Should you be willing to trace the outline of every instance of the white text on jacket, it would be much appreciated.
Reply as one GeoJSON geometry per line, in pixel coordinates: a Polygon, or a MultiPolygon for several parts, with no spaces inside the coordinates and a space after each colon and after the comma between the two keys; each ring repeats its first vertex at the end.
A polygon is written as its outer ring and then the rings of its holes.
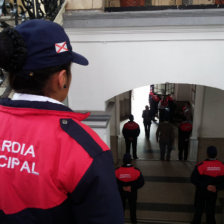
{"type": "Polygon", "coordinates": [[[39,175],[39,174],[35,169],[35,162],[33,161],[35,157],[35,153],[34,146],[32,145],[27,145],[24,143],[20,143],[15,141],[3,140],[2,143],[0,150],[1,154],[0,155],[0,168],[17,169],[21,172],[26,172],[30,174],[39,175]],[[20,157],[23,156],[27,158],[29,157],[29,161],[24,159],[21,161],[18,157],[22,158],[20,157]]]}

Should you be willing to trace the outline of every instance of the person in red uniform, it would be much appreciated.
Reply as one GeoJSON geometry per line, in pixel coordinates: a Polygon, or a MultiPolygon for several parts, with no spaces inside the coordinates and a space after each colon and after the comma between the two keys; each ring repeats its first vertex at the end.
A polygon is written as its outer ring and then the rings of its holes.
{"type": "Polygon", "coordinates": [[[188,156],[189,145],[189,141],[192,130],[192,123],[189,121],[184,121],[179,125],[178,130],[178,147],[179,155],[178,153],[179,160],[182,160],[184,157],[184,160],[187,160],[188,156]]]}
{"type": "Polygon", "coordinates": [[[0,67],[9,72],[9,83],[15,93],[12,99],[0,99],[0,114],[1,120],[0,137],[0,224],[7,224],[106,224],[123,224],[123,213],[122,204],[117,186],[111,150],[93,130],[82,122],[89,114],[76,113],[62,103],[67,96],[71,80],[71,66],[72,62],[82,65],[88,65],[87,59],[73,51],[68,37],[63,28],[59,25],[53,22],[42,20],[29,20],[19,25],[15,28],[7,28],[0,33],[0,67]]]}
{"type": "Polygon", "coordinates": [[[158,104],[160,100],[160,98],[152,91],[150,91],[149,96],[149,102],[150,108],[152,115],[152,120],[155,121],[156,121],[155,117],[158,112],[158,104]]]}
{"type": "Polygon", "coordinates": [[[161,99],[158,104],[159,114],[159,122],[163,122],[165,119],[165,117],[167,117],[169,121],[169,113],[168,102],[166,96],[162,96],[161,99]]]}
{"type": "Polygon", "coordinates": [[[165,117],[163,122],[159,123],[158,127],[156,131],[156,139],[158,143],[159,141],[160,153],[160,160],[164,161],[166,155],[166,160],[170,162],[171,152],[173,148],[174,140],[175,138],[173,125],[168,121],[170,119],[167,117],[165,117]]]}
{"type": "Polygon", "coordinates": [[[182,109],[183,114],[183,118],[188,120],[192,120],[192,111],[191,104],[188,102],[186,102],[182,109]]]}
{"type": "Polygon", "coordinates": [[[138,189],[142,187],[144,184],[144,178],[140,170],[135,167],[131,164],[131,155],[128,153],[124,155],[123,160],[123,165],[115,170],[115,174],[116,176],[119,189],[123,204],[123,208],[125,209],[126,200],[128,200],[130,212],[130,215],[132,223],[136,223],[137,222],[136,215],[136,211],[137,193],[138,189]]]}
{"type": "Polygon", "coordinates": [[[169,94],[170,95],[167,95],[166,99],[168,103],[169,113],[169,120],[172,124],[174,116],[175,112],[175,105],[173,97],[169,94]]]}
{"type": "Polygon", "coordinates": [[[134,121],[134,117],[132,114],[129,116],[129,120],[128,122],[124,124],[122,131],[123,135],[125,139],[126,147],[126,153],[129,153],[130,155],[130,149],[132,144],[133,155],[133,158],[136,159],[138,159],[137,154],[137,139],[140,133],[140,129],[139,125],[135,122],[134,121]]]}
{"type": "Polygon", "coordinates": [[[207,149],[207,154],[208,158],[202,162],[198,163],[192,173],[191,178],[191,182],[196,186],[195,203],[195,211],[193,220],[192,224],[200,224],[202,215],[205,210],[206,216],[206,224],[215,224],[216,222],[215,217],[215,213],[217,194],[219,191],[224,189],[224,164],[220,161],[216,159],[217,154],[217,150],[215,146],[209,146],[207,149]]]}

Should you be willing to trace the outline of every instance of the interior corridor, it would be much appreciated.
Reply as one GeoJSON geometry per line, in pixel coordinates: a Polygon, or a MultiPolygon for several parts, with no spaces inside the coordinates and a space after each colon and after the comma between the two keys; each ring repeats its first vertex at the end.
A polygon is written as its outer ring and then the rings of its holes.
{"type": "MultiPolygon", "coordinates": [[[[186,161],[186,162],[178,160],[177,138],[177,126],[174,124],[176,131],[175,145],[171,155],[171,161],[159,161],[160,155],[159,146],[156,140],[155,134],[157,129],[158,123],[156,122],[152,122],[149,141],[145,137],[144,128],[141,115],[144,108],[144,106],[148,103],[143,100],[143,105],[138,105],[138,97],[135,96],[132,103],[132,112],[135,118],[135,120],[140,126],[141,132],[138,138],[137,152],[138,160],[134,160],[132,161],[135,166],[141,170],[145,180],[145,185],[138,191],[137,214],[138,223],[158,223],[163,224],[168,223],[172,224],[179,223],[190,223],[192,219],[193,214],[194,192],[195,188],[190,182],[190,176],[195,164],[194,162],[186,161]]],[[[125,142],[123,137],[121,137],[120,148],[120,159],[125,152],[125,142]]],[[[217,224],[221,222],[221,208],[219,205],[217,199],[217,224]]],[[[125,223],[129,223],[129,210],[126,208],[125,215],[125,223]]],[[[121,132],[124,123],[128,121],[126,120],[120,124],[121,132]]]]}

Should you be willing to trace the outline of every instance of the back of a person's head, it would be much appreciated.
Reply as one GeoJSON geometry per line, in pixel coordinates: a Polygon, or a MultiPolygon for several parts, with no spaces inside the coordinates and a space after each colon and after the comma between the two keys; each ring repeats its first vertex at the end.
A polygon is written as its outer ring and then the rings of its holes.
{"type": "Polygon", "coordinates": [[[129,116],[129,120],[132,121],[134,120],[134,117],[131,113],[129,116]]]}
{"type": "Polygon", "coordinates": [[[209,146],[207,149],[207,154],[208,158],[212,158],[212,159],[216,158],[217,154],[217,148],[214,146],[209,146]]]}
{"type": "Polygon", "coordinates": [[[43,20],[34,19],[32,20],[26,21],[14,28],[10,27],[3,30],[0,34],[0,67],[9,73],[9,81],[10,85],[16,92],[43,95],[43,90],[51,76],[60,71],[65,70],[67,75],[70,76],[70,66],[72,62],[84,65],[88,65],[88,61],[84,57],[73,52],[67,35],[62,27],[54,22],[43,20]]]}
{"type": "Polygon", "coordinates": [[[131,160],[131,156],[130,153],[126,153],[125,155],[124,153],[123,159],[123,163],[126,164],[130,164],[132,159],[131,160]]]}
{"type": "Polygon", "coordinates": [[[28,54],[28,50],[27,50],[25,41],[24,41],[22,36],[16,30],[12,28],[7,28],[0,33],[0,49],[1,53],[0,60],[0,67],[7,71],[9,75],[9,83],[12,89],[20,93],[27,93],[40,95],[44,95],[43,90],[45,86],[48,79],[55,73],[64,69],[65,69],[68,74],[70,74],[70,63],[65,65],[53,66],[46,68],[38,69],[30,71],[23,71],[23,67],[26,62],[28,54]]]}
{"type": "Polygon", "coordinates": [[[146,110],[149,110],[149,106],[147,104],[145,107],[146,110]]]}

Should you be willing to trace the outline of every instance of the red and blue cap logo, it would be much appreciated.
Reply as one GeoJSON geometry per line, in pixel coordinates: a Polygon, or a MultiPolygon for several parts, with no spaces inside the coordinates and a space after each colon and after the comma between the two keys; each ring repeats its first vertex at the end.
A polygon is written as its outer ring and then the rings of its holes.
{"type": "Polygon", "coordinates": [[[88,65],[88,60],[83,56],[73,51],[71,46],[70,41],[62,26],[54,22],[43,20],[37,19],[26,21],[15,28],[20,34],[23,38],[27,48],[28,52],[27,58],[24,65],[22,69],[24,71],[32,71],[45,68],[66,64],[72,62],[82,65],[88,65]]]}

